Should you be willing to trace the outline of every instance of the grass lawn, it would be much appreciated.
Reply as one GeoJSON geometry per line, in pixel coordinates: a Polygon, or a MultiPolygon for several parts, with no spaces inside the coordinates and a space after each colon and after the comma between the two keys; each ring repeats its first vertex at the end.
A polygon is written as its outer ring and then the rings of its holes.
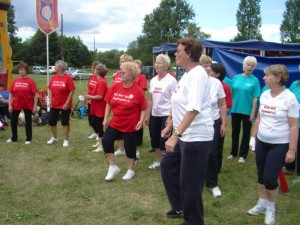
{"type": "MultiPolygon", "coordinates": [[[[135,179],[126,182],[121,179],[127,170],[126,157],[117,157],[117,163],[122,170],[111,183],[104,180],[108,168],[104,153],[92,153],[92,146],[96,142],[87,138],[93,132],[88,126],[87,118],[81,119],[75,116],[71,121],[70,144],[68,148],[62,148],[62,127],[58,126],[58,134],[59,142],[49,146],[45,143],[51,136],[49,126],[33,127],[33,140],[31,145],[25,145],[25,131],[24,127],[19,127],[19,141],[15,143],[5,143],[11,135],[10,130],[0,132],[0,224],[57,224],[84,225],[88,224],[109,225],[152,225],[157,224],[166,225],[181,224],[183,219],[169,219],[164,215],[170,209],[163,185],[159,170],[149,170],[148,167],[155,159],[154,153],[148,153],[150,146],[148,127],[144,131],[144,144],[137,149],[142,153],[137,167],[135,179]]],[[[231,138],[230,121],[225,141],[223,165],[219,178],[219,185],[223,196],[217,199],[205,188],[203,192],[205,215],[205,223],[209,225],[226,225],[263,224],[264,216],[248,216],[245,212],[256,203],[257,199],[256,169],[254,155],[251,151],[245,164],[239,164],[236,159],[230,160],[226,159],[230,152],[231,138]]],[[[300,183],[287,193],[280,193],[276,206],[276,225],[295,225],[300,224],[299,208],[300,204],[300,183]]],[[[75,81],[76,89],[73,102],[77,103],[78,95],[86,93],[86,80],[84,81],[75,81]]],[[[39,87],[46,84],[46,76],[39,75],[33,76],[39,87]]],[[[289,185],[296,176],[287,176],[289,185]]],[[[111,83],[111,71],[107,78],[109,86],[111,83]]]]}

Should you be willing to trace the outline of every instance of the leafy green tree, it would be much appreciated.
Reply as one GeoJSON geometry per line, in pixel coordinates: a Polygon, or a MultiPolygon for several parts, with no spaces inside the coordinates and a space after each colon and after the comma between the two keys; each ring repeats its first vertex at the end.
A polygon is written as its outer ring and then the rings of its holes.
{"type": "Polygon", "coordinates": [[[282,43],[296,43],[300,42],[300,0],[289,0],[285,2],[286,9],[283,14],[283,20],[281,26],[280,25],[281,39],[282,43]]]}
{"type": "Polygon", "coordinates": [[[211,35],[209,34],[205,34],[207,33],[202,32],[200,27],[198,27],[196,23],[191,23],[187,28],[185,35],[183,36],[188,37],[194,38],[199,40],[203,39],[207,39],[211,38],[211,35]]]}
{"type": "Polygon", "coordinates": [[[109,68],[119,68],[119,59],[122,54],[124,54],[124,51],[120,51],[115,49],[113,49],[109,51],[101,52],[97,53],[96,60],[98,60],[104,64],[109,68]]]}
{"type": "Polygon", "coordinates": [[[261,20],[260,9],[260,4],[261,0],[241,0],[238,10],[236,14],[237,24],[238,34],[234,37],[232,41],[242,41],[254,39],[261,40],[263,40],[262,36],[260,32],[261,24],[262,18],[261,20]]]}

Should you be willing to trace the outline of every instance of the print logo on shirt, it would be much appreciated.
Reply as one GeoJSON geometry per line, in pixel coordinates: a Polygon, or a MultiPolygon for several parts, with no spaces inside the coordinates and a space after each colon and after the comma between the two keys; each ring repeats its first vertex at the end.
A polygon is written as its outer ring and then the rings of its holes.
{"type": "Polygon", "coordinates": [[[264,105],[263,109],[262,110],[261,109],[262,113],[268,114],[271,114],[276,115],[276,106],[272,106],[264,105]]]}
{"type": "Polygon", "coordinates": [[[15,87],[27,88],[28,87],[28,83],[20,82],[16,82],[15,85],[15,87]]]}
{"type": "Polygon", "coordinates": [[[64,87],[67,85],[62,81],[54,81],[53,84],[53,86],[60,87],[64,87]]]}
{"type": "Polygon", "coordinates": [[[160,87],[155,87],[153,91],[153,93],[162,93],[162,88],[160,87]]]}
{"type": "Polygon", "coordinates": [[[129,103],[132,98],[133,100],[134,96],[133,94],[127,95],[126,95],[119,93],[114,93],[114,95],[113,99],[118,101],[127,102],[129,103]]]}

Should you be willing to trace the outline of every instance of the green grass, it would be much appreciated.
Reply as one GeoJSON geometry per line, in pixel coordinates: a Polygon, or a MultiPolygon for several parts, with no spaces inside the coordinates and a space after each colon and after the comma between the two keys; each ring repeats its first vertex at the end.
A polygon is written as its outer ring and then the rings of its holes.
{"type": "MultiPolygon", "coordinates": [[[[122,170],[112,182],[106,182],[104,178],[107,172],[107,163],[103,153],[92,153],[92,146],[96,142],[87,138],[91,132],[86,119],[75,118],[71,120],[70,147],[62,148],[62,128],[58,126],[60,142],[50,146],[45,143],[51,137],[50,128],[46,126],[33,128],[33,141],[31,145],[25,145],[25,131],[23,127],[19,127],[19,142],[7,144],[5,141],[11,136],[10,130],[0,132],[0,224],[63,224],[81,225],[85,224],[116,225],[151,225],[155,224],[170,225],[182,223],[183,219],[167,219],[165,213],[170,208],[162,182],[159,170],[149,170],[148,166],[154,161],[154,154],[148,152],[150,146],[148,128],[145,129],[143,146],[138,148],[142,155],[136,170],[136,177],[130,181],[123,181],[121,178],[127,169],[126,157],[117,157],[117,163],[122,170]]],[[[246,215],[246,211],[257,202],[256,169],[254,155],[251,151],[245,164],[237,164],[237,159],[227,160],[230,150],[230,125],[225,142],[223,165],[219,178],[219,184],[223,194],[221,198],[215,199],[206,188],[203,193],[206,225],[220,225],[263,224],[264,216],[253,217],[246,215]]],[[[277,204],[276,224],[289,225],[299,224],[300,183],[288,193],[280,193],[277,204]]],[[[76,81],[76,91],[73,103],[77,103],[77,96],[86,92],[86,81],[76,81]]],[[[39,87],[45,83],[46,76],[33,76],[39,87]]],[[[289,184],[296,176],[287,176],[289,184]]],[[[110,84],[112,71],[108,76],[108,83],[110,84]]]]}

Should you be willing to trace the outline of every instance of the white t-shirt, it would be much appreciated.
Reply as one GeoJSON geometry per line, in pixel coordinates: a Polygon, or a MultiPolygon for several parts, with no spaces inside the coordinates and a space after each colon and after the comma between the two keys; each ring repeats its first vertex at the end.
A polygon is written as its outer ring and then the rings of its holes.
{"type": "Polygon", "coordinates": [[[261,96],[260,101],[260,105],[259,109],[260,115],[260,120],[258,132],[257,136],[261,141],[272,144],[280,144],[289,143],[290,135],[290,131],[288,121],[288,117],[297,118],[299,117],[299,105],[295,96],[290,90],[286,89],[277,96],[273,98],[271,95],[270,90],[265,91],[261,96]]]}
{"type": "Polygon", "coordinates": [[[216,78],[210,76],[209,78],[210,84],[210,93],[212,110],[212,114],[213,120],[216,120],[220,118],[220,109],[218,103],[219,99],[225,98],[226,97],[221,81],[216,78]]]}
{"type": "Polygon", "coordinates": [[[190,125],[184,132],[182,135],[181,140],[187,142],[204,141],[208,141],[213,140],[213,136],[214,132],[213,125],[214,122],[212,118],[211,110],[210,91],[209,78],[203,67],[199,65],[183,75],[181,79],[178,83],[175,90],[172,95],[171,100],[172,113],[174,128],[176,129],[181,122],[183,118],[187,111],[191,111],[195,110],[199,112],[190,125]]]}
{"type": "Polygon", "coordinates": [[[152,97],[152,102],[153,102],[152,106],[152,110],[151,114],[158,117],[167,116],[170,114],[171,104],[171,97],[172,93],[175,89],[176,88],[177,82],[175,78],[169,74],[167,74],[163,79],[159,80],[158,81],[158,76],[153,77],[155,78],[151,78],[149,91],[152,97]]]}

